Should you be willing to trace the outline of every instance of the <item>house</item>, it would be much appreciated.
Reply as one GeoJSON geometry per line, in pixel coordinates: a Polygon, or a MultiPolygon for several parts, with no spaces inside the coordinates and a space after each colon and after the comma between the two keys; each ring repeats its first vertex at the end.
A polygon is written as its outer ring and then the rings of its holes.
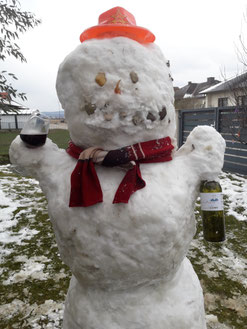
{"type": "Polygon", "coordinates": [[[217,84],[221,82],[213,77],[208,77],[206,82],[198,83],[194,83],[190,81],[189,81],[187,85],[181,88],[174,88],[175,94],[175,110],[190,109],[196,109],[205,108],[206,106],[206,96],[201,92],[204,90],[216,85],[217,84]]]}
{"type": "Polygon", "coordinates": [[[16,129],[22,129],[25,123],[30,117],[33,111],[33,110],[29,109],[14,101],[10,100],[7,93],[0,93],[0,130],[5,130],[5,129],[9,130],[16,129]],[[6,109],[8,109],[7,113],[6,109]]]}
{"type": "Polygon", "coordinates": [[[226,80],[204,90],[199,93],[205,96],[206,103],[206,107],[215,107],[236,106],[234,105],[243,106],[247,106],[247,72],[239,75],[233,78],[226,80]]]}
{"type": "MultiPolygon", "coordinates": [[[[174,88],[175,100],[176,120],[176,124],[178,128],[179,126],[179,111],[187,109],[191,110],[196,109],[204,109],[206,106],[206,95],[200,92],[218,84],[220,81],[215,79],[214,77],[209,77],[208,76],[207,81],[199,83],[194,83],[190,81],[189,81],[187,85],[181,88],[176,87],[174,88]]],[[[177,131],[177,139],[178,137],[178,129],[177,131]]]]}

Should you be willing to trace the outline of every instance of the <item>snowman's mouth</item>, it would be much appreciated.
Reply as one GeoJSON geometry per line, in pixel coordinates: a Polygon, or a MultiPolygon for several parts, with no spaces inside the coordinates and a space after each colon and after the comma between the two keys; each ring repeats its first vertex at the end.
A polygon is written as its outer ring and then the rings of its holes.
{"type": "Polygon", "coordinates": [[[134,110],[133,109],[129,110],[120,109],[116,110],[111,108],[107,102],[102,108],[97,108],[95,104],[87,103],[84,108],[84,109],[88,116],[88,123],[92,123],[92,121],[100,121],[102,125],[103,122],[109,123],[118,120],[123,123],[131,123],[135,126],[141,125],[144,123],[149,123],[149,124],[157,122],[164,120],[167,115],[167,111],[166,106],[163,106],[159,112],[146,109],[134,110]]]}

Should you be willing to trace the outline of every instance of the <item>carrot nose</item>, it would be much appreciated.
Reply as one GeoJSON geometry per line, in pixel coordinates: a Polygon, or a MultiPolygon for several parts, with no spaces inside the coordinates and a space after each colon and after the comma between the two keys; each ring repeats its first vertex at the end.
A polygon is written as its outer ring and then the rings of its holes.
{"type": "Polygon", "coordinates": [[[121,81],[120,79],[117,83],[115,88],[114,91],[116,94],[121,94],[120,86],[119,88],[120,82],[121,81]]]}

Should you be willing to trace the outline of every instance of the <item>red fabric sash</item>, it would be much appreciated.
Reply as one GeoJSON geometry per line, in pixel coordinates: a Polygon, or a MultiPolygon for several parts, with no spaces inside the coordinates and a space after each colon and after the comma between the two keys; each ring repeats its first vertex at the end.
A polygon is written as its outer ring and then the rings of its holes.
{"type": "MultiPolygon", "coordinates": [[[[170,137],[158,139],[127,146],[116,150],[109,151],[100,165],[110,167],[123,165],[130,162],[134,163],[134,166],[128,170],[117,190],[114,198],[113,203],[127,203],[131,195],[138,190],[144,188],[146,184],[142,178],[139,163],[148,163],[163,162],[172,160],[171,154],[173,147],[170,137]]],[[[76,159],[79,159],[74,170],[71,175],[71,190],[69,207],[87,207],[103,201],[103,196],[99,180],[92,159],[81,160],[79,157],[83,149],[70,142],[67,151],[68,154],[76,159]]]]}

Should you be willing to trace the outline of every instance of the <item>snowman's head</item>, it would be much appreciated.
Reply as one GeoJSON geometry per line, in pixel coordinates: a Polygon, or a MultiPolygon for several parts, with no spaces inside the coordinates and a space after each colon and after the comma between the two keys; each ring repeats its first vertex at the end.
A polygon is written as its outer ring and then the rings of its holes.
{"type": "Polygon", "coordinates": [[[57,78],[57,94],[64,110],[71,138],[74,144],[82,147],[99,146],[105,149],[111,149],[153,139],[169,136],[173,138],[175,134],[175,112],[173,104],[174,94],[170,72],[168,65],[158,46],[152,43],[142,44],[125,37],[116,37],[112,38],[87,40],[78,46],[72,53],[68,55],[60,66],[57,78]]]}

